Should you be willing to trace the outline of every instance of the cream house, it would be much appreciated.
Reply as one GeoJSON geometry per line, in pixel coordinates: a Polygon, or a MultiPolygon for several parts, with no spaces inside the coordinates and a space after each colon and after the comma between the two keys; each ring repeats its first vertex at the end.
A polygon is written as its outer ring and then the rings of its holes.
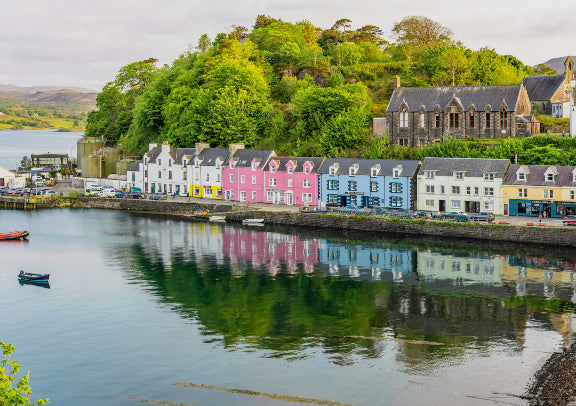
{"type": "Polygon", "coordinates": [[[427,157],[423,162],[417,177],[417,210],[448,212],[465,212],[470,213],[489,212],[499,215],[503,215],[502,180],[510,164],[509,160],[503,159],[457,158],[445,158],[427,157]]]}

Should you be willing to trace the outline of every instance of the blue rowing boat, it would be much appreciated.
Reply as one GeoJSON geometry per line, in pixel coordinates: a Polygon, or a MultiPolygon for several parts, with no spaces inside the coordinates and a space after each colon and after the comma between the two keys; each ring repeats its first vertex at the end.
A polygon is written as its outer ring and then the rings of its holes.
{"type": "Polygon", "coordinates": [[[18,276],[19,281],[28,282],[44,283],[48,283],[49,281],[49,274],[40,274],[25,272],[21,270],[18,276]]]}

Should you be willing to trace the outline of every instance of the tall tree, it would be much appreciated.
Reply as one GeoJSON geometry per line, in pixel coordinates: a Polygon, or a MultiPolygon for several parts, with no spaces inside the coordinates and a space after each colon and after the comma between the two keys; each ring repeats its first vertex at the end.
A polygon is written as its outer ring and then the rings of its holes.
{"type": "Polygon", "coordinates": [[[403,18],[400,22],[395,24],[392,30],[399,44],[412,47],[417,51],[421,52],[452,38],[453,33],[450,29],[426,17],[420,16],[411,16],[403,18]]]}

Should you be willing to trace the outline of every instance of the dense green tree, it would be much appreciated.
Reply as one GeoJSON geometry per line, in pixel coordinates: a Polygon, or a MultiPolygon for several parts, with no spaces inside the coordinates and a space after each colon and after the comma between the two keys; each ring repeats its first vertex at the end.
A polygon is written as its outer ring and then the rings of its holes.
{"type": "Polygon", "coordinates": [[[44,405],[48,404],[49,399],[38,399],[34,402],[30,401],[30,396],[32,396],[32,390],[29,384],[29,375],[23,375],[15,382],[16,376],[19,372],[20,366],[17,361],[9,359],[15,350],[13,345],[5,343],[0,341],[0,346],[2,350],[3,357],[0,361],[0,404],[8,406],[21,406],[44,405]]]}

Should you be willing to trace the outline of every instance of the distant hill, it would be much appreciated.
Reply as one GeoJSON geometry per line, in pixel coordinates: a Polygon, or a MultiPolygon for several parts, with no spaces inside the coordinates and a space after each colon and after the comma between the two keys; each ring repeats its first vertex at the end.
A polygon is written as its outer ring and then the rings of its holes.
{"type": "MultiPolygon", "coordinates": [[[[565,70],[564,65],[565,59],[566,61],[567,56],[563,56],[561,57],[553,58],[547,61],[542,63],[542,64],[547,66],[553,69],[558,73],[556,74],[563,74],[565,70]]],[[[576,62],[576,58],[575,56],[571,56],[572,60],[576,62]]]]}
{"type": "Polygon", "coordinates": [[[98,92],[89,89],[81,88],[69,88],[54,86],[45,86],[21,87],[10,85],[0,85],[0,107],[11,108],[28,106],[30,108],[66,112],[88,112],[96,109],[96,99],[98,92]]]}
{"type": "Polygon", "coordinates": [[[78,87],[52,86],[38,86],[24,87],[12,85],[8,85],[0,84],[0,92],[17,92],[27,94],[33,94],[38,92],[42,92],[64,90],[73,90],[79,93],[98,93],[97,91],[90,89],[78,87]]]}

